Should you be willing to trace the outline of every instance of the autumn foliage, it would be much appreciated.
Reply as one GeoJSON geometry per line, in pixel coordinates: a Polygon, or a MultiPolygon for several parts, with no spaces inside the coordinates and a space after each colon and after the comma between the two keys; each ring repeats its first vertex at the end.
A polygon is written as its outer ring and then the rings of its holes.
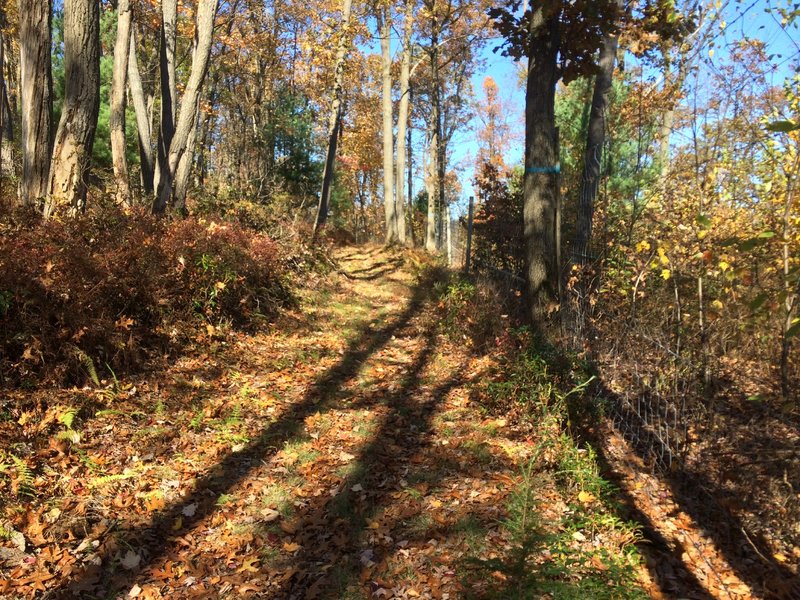
{"type": "Polygon", "coordinates": [[[200,332],[210,335],[218,326],[252,327],[290,300],[283,278],[286,268],[279,246],[269,237],[233,223],[199,219],[175,221],[160,220],[141,213],[126,214],[112,208],[62,223],[5,224],[0,240],[0,312],[2,356],[0,371],[6,383],[25,384],[40,376],[78,381],[88,377],[87,369],[129,369],[141,365],[152,350],[168,351],[200,332]]]}

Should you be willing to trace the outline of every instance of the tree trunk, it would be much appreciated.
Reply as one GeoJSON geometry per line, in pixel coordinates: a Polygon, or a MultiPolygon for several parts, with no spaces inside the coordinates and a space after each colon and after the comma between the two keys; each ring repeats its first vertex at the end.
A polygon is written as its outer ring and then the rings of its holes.
{"type": "Polygon", "coordinates": [[[441,229],[442,225],[440,215],[445,202],[445,146],[443,138],[443,115],[441,97],[441,80],[439,60],[439,37],[435,18],[432,27],[431,48],[432,98],[432,109],[431,113],[432,127],[432,141],[431,148],[434,174],[433,181],[434,198],[429,198],[429,215],[434,214],[433,229],[429,229],[433,235],[433,240],[426,240],[426,248],[436,250],[442,249],[441,229]]]}
{"type": "MultiPolygon", "coordinates": [[[[178,164],[175,180],[174,189],[174,203],[176,210],[185,215],[186,213],[186,198],[188,190],[190,176],[193,164],[193,151],[186,151],[182,156],[178,164]]],[[[193,149],[195,145],[197,135],[199,116],[199,105],[195,111],[197,116],[188,138],[187,145],[187,149],[193,149]]]]}
{"type": "Polygon", "coordinates": [[[428,178],[426,185],[428,192],[428,220],[426,230],[425,248],[430,252],[434,252],[438,249],[437,220],[443,195],[442,169],[440,164],[442,139],[442,120],[439,55],[439,32],[435,14],[435,4],[429,7],[431,14],[431,34],[429,55],[430,59],[432,79],[431,84],[431,111],[429,127],[429,148],[428,178]]]}
{"type": "Polygon", "coordinates": [[[162,0],[162,15],[160,31],[159,60],[161,107],[159,131],[157,146],[157,159],[154,176],[154,186],[156,190],[156,196],[153,207],[153,212],[162,212],[166,207],[160,208],[159,198],[163,185],[162,181],[165,173],[168,169],[167,163],[169,150],[175,131],[177,104],[177,96],[175,66],[177,14],[177,0],[162,0]]]}
{"type": "Polygon", "coordinates": [[[153,213],[162,214],[173,199],[173,188],[178,166],[185,153],[193,154],[193,145],[189,148],[189,142],[196,125],[200,97],[210,58],[214,24],[219,0],[199,0],[195,20],[195,36],[193,48],[191,69],[179,110],[179,117],[170,144],[164,147],[167,156],[162,168],[157,195],[153,207],[153,213]]]}
{"type": "Polygon", "coordinates": [[[44,0],[19,0],[20,76],[21,132],[20,138],[22,159],[22,170],[19,187],[20,202],[32,207],[47,196],[51,151],[52,104],[51,45],[51,3],[44,0]]]}
{"type": "Polygon", "coordinates": [[[398,241],[398,230],[397,213],[394,195],[394,159],[392,99],[392,82],[391,71],[392,63],[390,43],[391,27],[391,11],[387,4],[378,8],[376,15],[380,37],[382,76],[382,110],[383,132],[383,192],[385,219],[385,241],[387,245],[393,244],[398,241]]]}
{"type": "MultiPolygon", "coordinates": [[[[6,174],[6,163],[12,164],[10,160],[6,161],[6,141],[11,142],[13,134],[11,126],[11,115],[8,109],[7,94],[7,86],[5,78],[5,37],[3,34],[5,27],[5,15],[0,14],[0,182],[6,174]]],[[[0,193],[2,193],[2,188],[0,188],[0,193]]],[[[11,147],[9,142],[8,147],[11,147]]]]}
{"type": "Polygon", "coordinates": [[[342,90],[345,62],[350,40],[350,30],[351,0],[343,0],[340,37],[337,47],[333,87],[328,129],[326,158],[323,169],[323,178],[317,213],[312,236],[312,240],[327,220],[329,203],[334,171],[336,151],[341,120],[342,90]]]}
{"type": "Polygon", "coordinates": [[[100,104],[100,34],[99,3],[95,0],[64,0],[64,35],[65,95],[61,118],[55,139],[50,175],[49,194],[45,207],[45,219],[65,209],[73,212],[85,209],[87,187],[86,178],[90,164],[100,104]]]}
{"type": "Polygon", "coordinates": [[[559,27],[560,9],[539,6],[533,10],[530,24],[526,94],[526,121],[524,199],[524,235],[526,250],[526,279],[529,297],[529,315],[534,324],[540,323],[543,317],[557,307],[557,277],[555,227],[557,207],[558,158],[556,154],[555,95],[558,73],[559,27]]]}
{"type": "Polygon", "coordinates": [[[128,66],[128,83],[136,117],[139,147],[142,191],[145,196],[150,196],[154,190],[154,162],[152,142],[150,114],[144,92],[139,69],[136,48],[135,33],[131,30],[128,66]]]}
{"type": "Polygon", "coordinates": [[[438,194],[438,188],[436,180],[438,173],[437,165],[438,149],[438,138],[435,133],[433,123],[429,124],[429,133],[428,154],[425,166],[426,175],[425,179],[425,183],[427,195],[427,218],[425,236],[425,247],[427,251],[433,253],[437,250],[436,243],[436,222],[437,216],[436,201],[438,194]]]}
{"type": "MultiPolygon", "coordinates": [[[[413,204],[414,200],[413,187],[413,156],[412,133],[412,129],[409,123],[407,134],[407,168],[408,204],[410,216],[409,224],[410,237],[413,248],[417,246],[417,240],[415,239],[414,226],[415,209],[413,204]]],[[[410,85],[408,91],[410,105],[413,101],[413,89],[410,85]]]]}
{"type": "Polygon", "coordinates": [[[131,27],[132,13],[129,0],[118,0],[117,34],[114,49],[109,125],[112,156],[113,171],[117,188],[117,203],[130,207],[131,201],[126,148],[125,130],[126,94],[126,84],[131,36],[131,27]]]}
{"type": "MultiPolygon", "coordinates": [[[[404,21],[403,46],[399,84],[400,90],[400,99],[398,109],[397,142],[396,175],[396,200],[398,241],[402,244],[406,243],[407,234],[406,229],[406,202],[404,182],[405,178],[407,137],[410,106],[410,73],[412,53],[411,43],[414,2],[410,0],[406,0],[406,9],[404,21]]],[[[411,238],[413,242],[413,221],[411,227],[411,238]]],[[[409,193],[408,202],[412,200],[409,193]]],[[[409,211],[411,215],[413,220],[413,211],[409,211]]]]}
{"type": "Polygon", "coordinates": [[[785,299],[783,303],[785,309],[781,339],[780,368],[781,391],[785,400],[791,400],[792,389],[796,391],[796,387],[792,386],[790,370],[790,357],[792,345],[791,329],[794,323],[800,291],[800,281],[792,281],[792,259],[790,251],[790,241],[795,235],[792,217],[792,208],[794,204],[798,168],[800,167],[800,156],[794,162],[793,168],[785,173],[787,181],[782,222],[782,254],[784,289],[785,299]]]}
{"type": "Polygon", "coordinates": [[[613,74],[618,42],[616,34],[607,34],[603,40],[599,57],[599,70],[596,77],[589,119],[582,177],[578,208],[576,239],[574,253],[574,262],[581,264],[591,262],[590,254],[594,206],[598,193],[601,173],[603,150],[605,141],[606,117],[610,93],[612,89],[613,74]]]}

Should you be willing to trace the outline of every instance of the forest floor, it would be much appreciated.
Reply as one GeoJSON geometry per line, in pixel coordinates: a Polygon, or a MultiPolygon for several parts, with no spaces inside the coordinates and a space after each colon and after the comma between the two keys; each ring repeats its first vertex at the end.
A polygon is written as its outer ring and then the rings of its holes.
{"type": "Polygon", "coordinates": [[[752,597],[750,589],[731,573],[723,595],[704,583],[707,564],[721,573],[727,568],[701,533],[670,507],[666,495],[634,465],[619,477],[646,498],[658,493],[666,500],[651,512],[652,527],[671,527],[688,541],[684,567],[700,563],[695,589],[686,588],[679,573],[664,589],[663,570],[678,559],[643,559],[635,544],[641,536],[615,512],[614,493],[601,484],[591,452],[568,445],[557,422],[526,423],[483,411],[474,395],[497,368],[496,357],[474,352],[443,334],[434,281],[411,255],[370,247],[338,250],[338,269],[314,290],[303,290],[299,307],[285,312],[267,332],[252,334],[203,327],[192,350],[164,362],[162,370],[92,388],[12,392],[27,411],[0,420],[3,457],[3,534],[7,541],[0,543],[0,598],[413,598],[537,598],[752,597]],[[548,470],[531,467],[536,462],[555,465],[548,470]]]}

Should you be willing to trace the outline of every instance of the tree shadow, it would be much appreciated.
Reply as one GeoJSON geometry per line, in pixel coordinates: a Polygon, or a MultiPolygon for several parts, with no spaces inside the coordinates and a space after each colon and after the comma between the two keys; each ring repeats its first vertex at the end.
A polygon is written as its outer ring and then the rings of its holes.
{"type": "MultiPolygon", "coordinates": [[[[332,496],[319,500],[308,508],[301,519],[297,537],[302,549],[292,562],[292,574],[278,590],[268,592],[275,599],[300,598],[313,594],[328,597],[335,587],[328,572],[333,565],[337,566],[337,577],[353,575],[360,563],[355,558],[360,536],[365,532],[382,507],[391,501],[391,495],[399,489],[387,483],[400,479],[398,472],[412,455],[427,447],[432,418],[436,409],[449,392],[462,382],[461,369],[456,369],[453,375],[430,391],[421,390],[421,377],[436,349],[436,326],[431,324],[425,333],[423,347],[403,377],[401,386],[384,397],[382,403],[388,410],[377,429],[371,442],[362,448],[357,457],[354,468],[342,481],[332,496]],[[426,401],[418,402],[416,395],[428,397],[426,401]]],[[[354,404],[353,409],[371,406],[371,401],[354,404]]]]}
{"type": "Polygon", "coordinates": [[[173,535],[172,526],[180,517],[184,529],[192,527],[216,511],[215,499],[245,479],[250,472],[267,458],[275,454],[282,445],[300,434],[306,418],[316,413],[331,410],[338,394],[345,384],[357,376],[364,362],[403,330],[422,309],[437,276],[435,272],[415,286],[407,306],[401,314],[383,327],[374,330],[368,323],[353,340],[339,362],[331,367],[316,380],[300,401],[294,404],[274,422],[265,427],[257,438],[238,451],[231,452],[204,476],[198,479],[192,491],[180,500],[155,513],[147,522],[130,529],[122,529],[121,534],[128,546],[141,549],[142,558],[137,567],[123,574],[112,563],[116,548],[99,551],[94,565],[77,572],[71,581],[52,591],[51,598],[73,598],[90,589],[99,588],[106,590],[117,589],[134,582],[138,574],[169,552],[173,535]]]}
{"type": "Polygon", "coordinates": [[[373,281],[385,277],[398,271],[403,266],[405,262],[401,256],[395,258],[377,262],[367,267],[346,272],[345,275],[348,279],[358,281],[373,281]]]}
{"type": "MultiPolygon", "coordinates": [[[[699,529],[710,538],[737,577],[761,595],[793,579],[795,575],[788,567],[775,559],[765,538],[759,534],[748,534],[741,519],[721,501],[731,493],[723,489],[704,472],[688,468],[683,460],[674,459],[668,471],[658,471],[659,479],[668,485],[679,510],[689,515],[699,529]]],[[[646,538],[651,545],[651,573],[662,587],[662,591],[669,596],[676,594],[694,598],[710,598],[707,588],[700,583],[685,563],[678,550],[670,550],[670,544],[637,505],[635,498],[625,487],[624,483],[616,477],[622,500],[631,517],[642,524],[646,538]]],[[[638,430],[639,440],[629,445],[645,463],[653,459],[651,448],[662,445],[660,438],[644,427],[638,430]]],[[[597,386],[597,395],[613,402],[622,419],[636,420],[638,416],[612,391],[602,381],[597,386]]],[[[603,445],[597,438],[597,433],[585,432],[587,436],[598,441],[595,445],[608,474],[614,475],[613,460],[605,453],[603,445]]],[[[725,590],[724,574],[720,574],[720,587],[725,590]]]]}

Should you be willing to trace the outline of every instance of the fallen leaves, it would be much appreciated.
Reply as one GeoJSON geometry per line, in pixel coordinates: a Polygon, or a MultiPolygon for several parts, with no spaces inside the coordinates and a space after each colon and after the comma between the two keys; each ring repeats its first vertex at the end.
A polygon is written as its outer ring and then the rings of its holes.
{"type": "MultiPolygon", "coordinates": [[[[119,394],[114,403],[83,390],[66,391],[59,403],[79,407],[91,401],[105,403],[80,425],[81,441],[40,457],[24,457],[38,481],[30,515],[23,509],[12,526],[21,535],[2,544],[20,553],[8,567],[12,580],[0,579],[0,592],[27,595],[67,588],[75,595],[96,593],[110,576],[115,589],[131,598],[243,596],[249,595],[334,597],[329,585],[333,576],[378,598],[456,598],[465,595],[455,571],[479,542],[492,550],[482,558],[500,559],[515,546],[511,534],[502,527],[509,495],[519,481],[518,464],[529,459],[536,441],[523,439],[510,418],[487,418],[470,402],[471,384],[490,368],[492,359],[471,356],[468,350],[423,337],[433,315],[417,314],[400,323],[407,299],[397,292],[398,283],[348,281],[330,297],[313,307],[315,318],[330,324],[322,332],[313,320],[255,336],[211,328],[193,352],[177,358],[163,371],[130,383],[136,394],[119,394]],[[353,334],[341,312],[376,320],[359,345],[384,343],[367,356],[347,348],[353,334]],[[445,393],[438,383],[452,380],[452,389],[445,393]],[[424,362],[407,382],[409,370],[424,362]],[[201,344],[221,344],[213,352],[201,344]]],[[[60,423],[32,405],[1,426],[22,429],[27,436],[52,435],[60,423]]],[[[599,502],[593,494],[581,490],[576,499],[588,511],[599,502]]],[[[594,544],[596,540],[585,531],[570,543],[594,544]]],[[[610,567],[603,559],[591,558],[591,567],[601,571],[610,567]]],[[[568,505],[552,503],[553,522],[568,505]]],[[[360,269],[376,260],[356,257],[360,269]]],[[[116,327],[131,326],[122,315],[116,327]]]]}

